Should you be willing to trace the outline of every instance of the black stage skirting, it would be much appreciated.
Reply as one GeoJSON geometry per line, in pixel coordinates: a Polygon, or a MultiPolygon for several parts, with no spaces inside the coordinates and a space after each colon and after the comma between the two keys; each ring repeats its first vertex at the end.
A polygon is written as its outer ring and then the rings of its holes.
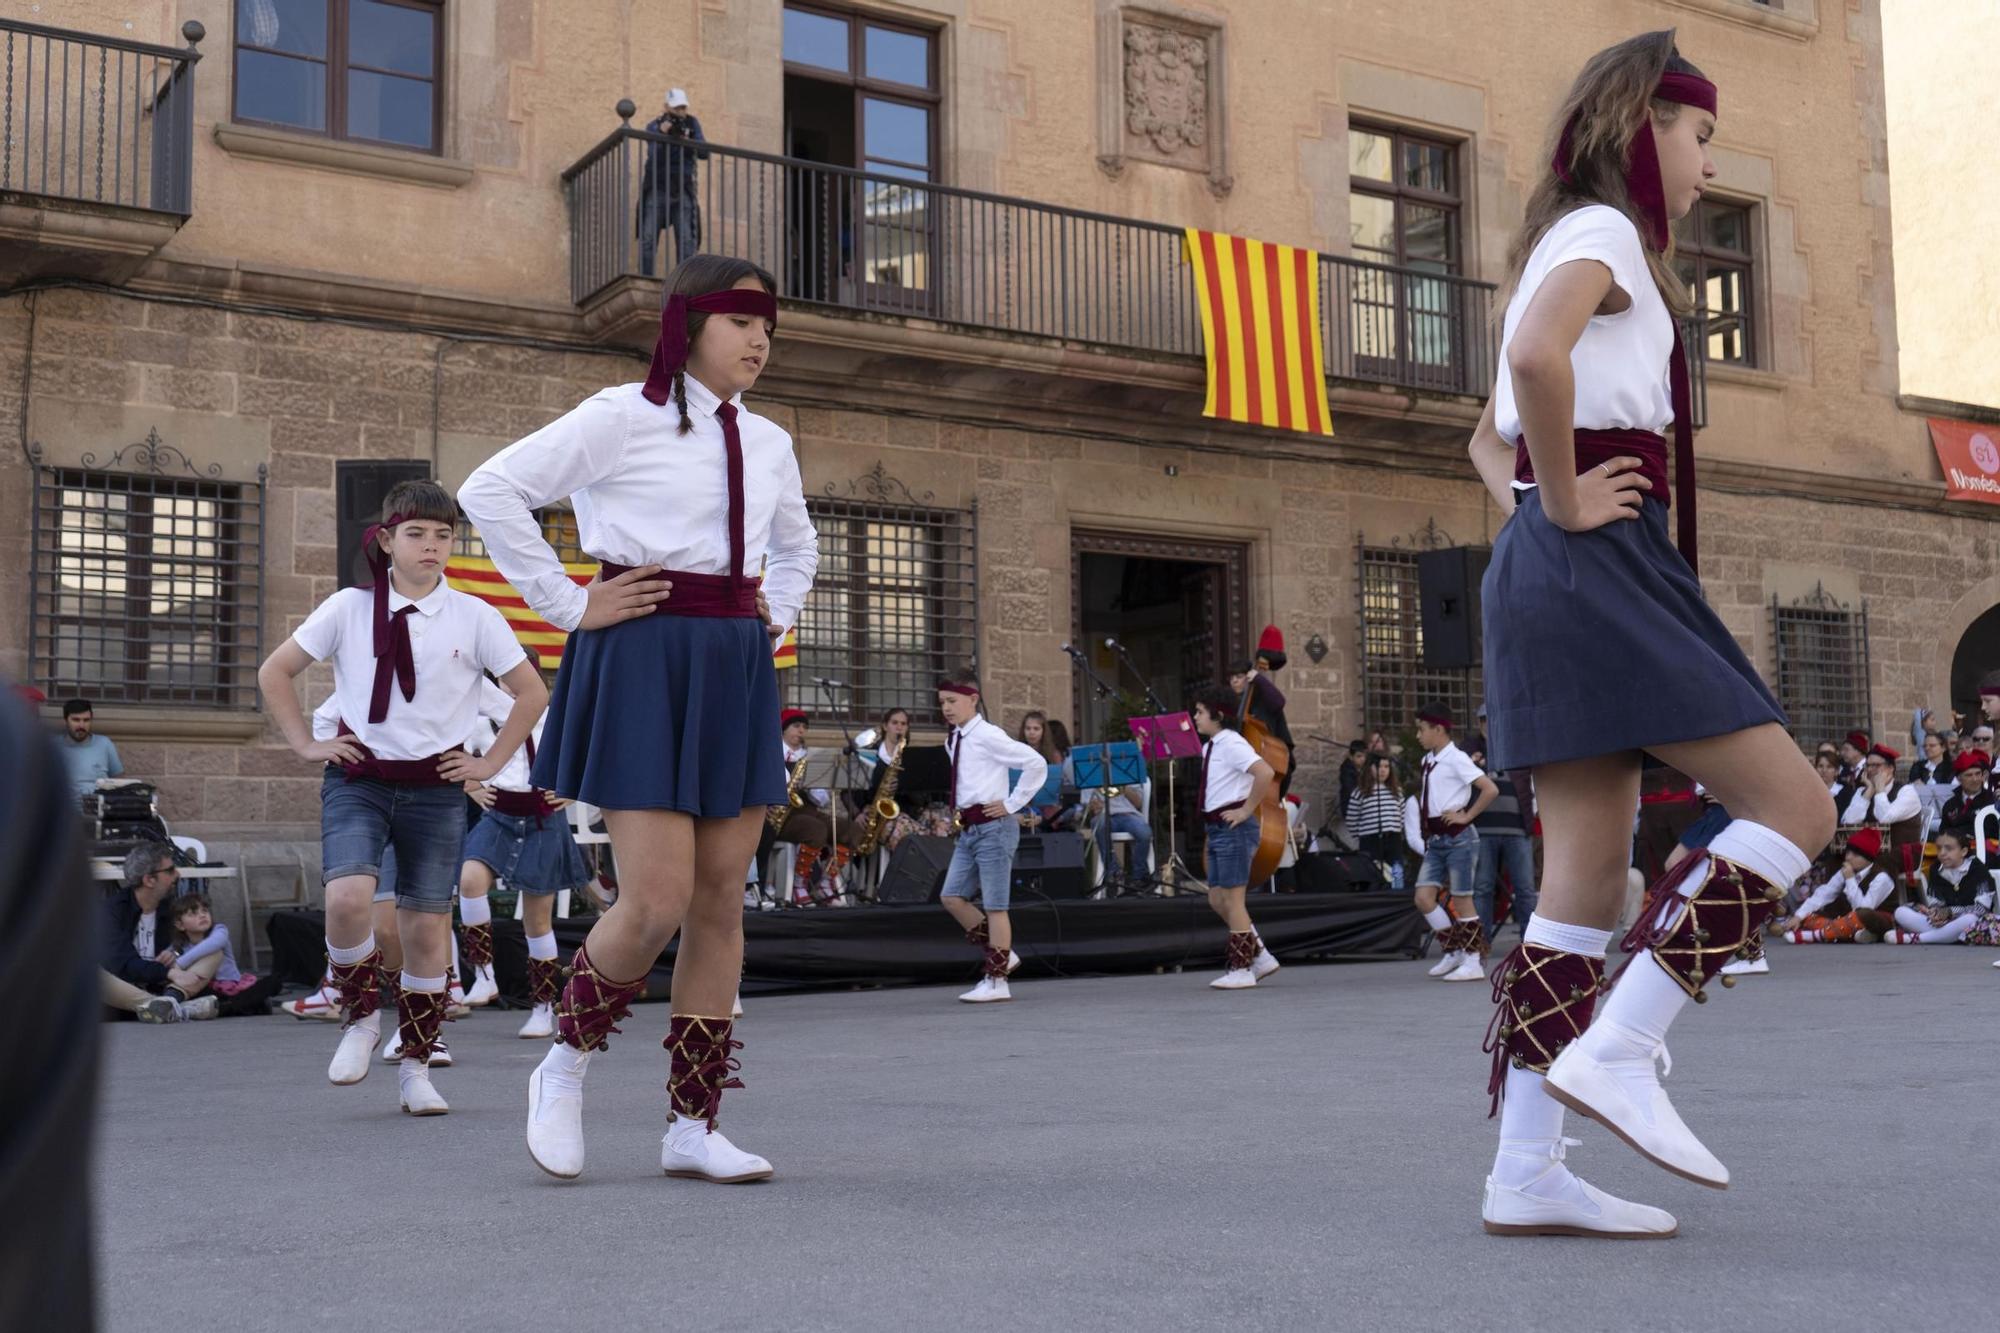
{"type": "MultiPolygon", "coordinates": [[[[915,905],[746,912],[744,993],[916,984],[958,983],[976,979],[979,956],[940,906],[915,905]]],[[[1202,895],[1167,898],[1017,902],[1011,914],[1023,978],[1147,972],[1166,967],[1220,968],[1227,934],[1202,895]]],[[[1268,947],[1287,962],[1414,956],[1428,934],[1407,893],[1257,894],[1249,904],[1258,930],[1268,947]]],[[[268,923],[275,972],[296,985],[317,985],[325,963],[322,918],[317,912],[279,912],[268,923]]],[[[526,941],[519,921],[494,921],[496,980],[510,1002],[526,1003],[526,941]]],[[[567,959],[590,928],[590,919],[556,923],[560,954],[567,959]]],[[[670,945],[648,979],[648,997],[666,996],[675,945],[670,945]]]]}

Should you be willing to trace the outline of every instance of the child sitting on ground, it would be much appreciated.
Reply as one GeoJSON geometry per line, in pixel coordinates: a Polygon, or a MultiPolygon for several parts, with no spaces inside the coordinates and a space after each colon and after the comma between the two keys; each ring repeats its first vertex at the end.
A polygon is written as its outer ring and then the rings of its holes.
{"type": "Polygon", "coordinates": [[[269,1001],[279,988],[279,978],[261,978],[241,971],[237,965],[227,927],[214,922],[211,905],[205,895],[197,892],[181,895],[168,905],[181,966],[219,952],[221,960],[210,988],[220,1002],[221,1016],[262,1015],[269,1012],[269,1001]]]}

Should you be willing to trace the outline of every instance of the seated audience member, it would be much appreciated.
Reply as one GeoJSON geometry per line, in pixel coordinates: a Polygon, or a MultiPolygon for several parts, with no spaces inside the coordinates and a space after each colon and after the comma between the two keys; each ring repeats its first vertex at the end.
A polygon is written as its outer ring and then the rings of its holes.
{"type": "Polygon", "coordinates": [[[1875,829],[1863,829],[1850,834],[1839,870],[1809,895],[1788,921],[1782,923],[1785,939],[1794,944],[1855,941],[1867,943],[1886,936],[1897,926],[1892,914],[1895,883],[1890,875],[1875,868],[1882,849],[1882,835],[1875,829]]]}
{"type": "Polygon", "coordinates": [[[1909,783],[1918,790],[1924,817],[1932,820],[1956,788],[1946,741],[1942,733],[1932,732],[1923,737],[1921,755],[1911,766],[1909,783]]]}
{"type": "Polygon", "coordinates": [[[99,779],[120,777],[124,771],[116,746],[109,738],[93,732],[94,714],[91,702],[77,697],[64,703],[64,742],[61,747],[75,795],[81,797],[95,792],[99,779]]]}
{"type": "Polygon", "coordinates": [[[1948,828],[1937,833],[1937,863],[1925,874],[1922,904],[1899,907],[1894,912],[1897,928],[1885,937],[1885,942],[1930,944],[1963,942],[1991,945],[2000,944],[2000,916],[1995,916],[1996,894],[1994,880],[1985,866],[1972,858],[1969,840],[1962,832],[1948,828]]]}
{"type": "Polygon", "coordinates": [[[1939,815],[1939,827],[1946,829],[1957,829],[1971,838],[1978,813],[1995,805],[1995,798],[1988,786],[1991,764],[1987,750],[1964,749],[1954,762],[1954,772],[1959,788],[1944,802],[1939,815]]]}
{"type": "Polygon", "coordinates": [[[179,966],[179,955],[169,942],[172,927],[160,905],[173,895],[179,878],[171,847],[147,840],[126,855],[122,887],[105,898],[100,919],[100,992],[104,1003],[114,1010],[135,1015],[143,1021],[161,1023],[217,1017],[218,1006],[214,996],[200,996],[216,976],[223,958],[215,952],[186,969],[179,966]]]}
{"type": "Polygon", "coordinates": [[[262,978],[242,972],[237,965],[228,928],[213,921],[211,905],[206,896],[196,891],[171,899],[167,906],[173,925],[173,946],[179,951],[178,967],[193,972],[212,955],[220,959],[210,985],[225,1016],[260,1015],[269,1012],[269,1001],[279,988],[279,978],[262,978]]]}

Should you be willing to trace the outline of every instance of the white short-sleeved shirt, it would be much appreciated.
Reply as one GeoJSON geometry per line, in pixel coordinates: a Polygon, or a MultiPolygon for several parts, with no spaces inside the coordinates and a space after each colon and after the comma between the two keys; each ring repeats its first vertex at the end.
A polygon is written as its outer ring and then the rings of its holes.
{"type": "Polygon", "coordinates": [[[1448,742],[1442,749],[1425,757],[1422,766],[1423,785],[1419,789],[1425,794],[1427,807],[1421,814],[1429,818],[1438,818],[1445,814],[1465,808],[1470,804],[1472,785],[1485,774],[1455,743],[1448,742]]]}
{"type": "Polygon", "coordinates": [[[1638,230],[1623,213],[1607,205],[1588,205],[1565,215],[1550,227],[1535,245],[1506,311],[1494,393],[1495,427],[1502,436],[1518,445],[1523,434],[1508,362],[1508,351],[1519,322],[1545,278],[1559,265],[1578,260],[1595,260],[1609,269],[1616,283],[1632,300],[1626,311],[1591,317],[1571,354],[1575,383],[1574,427],[1581,429],[1628,428],[1664,432],[1673,420],[1668,374],[1673,340],[1672,318],[1647,265],[1638,230]]]}
{"type": "Polygon", "coordinates": [[[1201,798],[1201,808],[1205,814],[1221,811],[1241,804],[1253,790],[1254,780],[1251,770],[1262,758],[1238,731],[1225,727],[1209,739],[1204,761],[1206,782],[1201,798]]]}
{"type": "MultiPolygon", "coordinates": [[[[373,592],[356,586],[340,590],[314,610],[291,637],[314,660],[333,659],[335,715],[379,760],[417,760],[462,746],[475,734],[483,670],[502,676],[525,660],[525,652],[497,608],[452,588],[441,578],[435,590],[415,605],[417,610],[408,617],[416,676],[415,696],[406,700],[400,686],[391,686],[388,714],[381,723],[368,722],[376,669],[373,647],[373,592]]],[[[391,612],[414,603],[392,588],[388,597],[391,612]]]]}
{"type": "MultiPolygon", "coordinates": [[[[491,748],[510,716],[515,702],[514,698],[489,680],[482,679],[477,721],[467,748],[474,753],[483,755],[491,748]]],[[[539,748],[548,712],[546,707],[531,728],[529,743],[518,747],[501,770],[484,784],[492,789],[516,792],[532,791],[530,747],[539,748]]]]}

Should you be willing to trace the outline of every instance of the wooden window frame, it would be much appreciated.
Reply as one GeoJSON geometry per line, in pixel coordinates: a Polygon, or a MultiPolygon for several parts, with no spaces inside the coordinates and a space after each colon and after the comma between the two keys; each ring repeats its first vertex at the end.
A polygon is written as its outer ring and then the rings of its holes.
{"type": "Polygon", "coordinates": [[[1760,303],[1756,224],[1758,220],[1757,204],[1725,198],[1697,200],[1686,225],[1687,240],[1677,230],[1675,240],[1675,261],[1690,260],[1695,272],[1690,288],[1696,303],[1692,316],[1702,330],[1698,343],[1700,357],[1705,363],[1755,369],[1761,368],[1758,309],[1760,303]],[[1708,357],[1709,326],[1713,315],[1702,302],[1710,259],[1744,271],[1742,311],[1723,315],[1740,323],[1744,358],[1738,361],[1708,357]],[[1742,252],[1705,244],[1700,212],[1705,208],[1726,209],[1744,214],[1744,233],[1751,248],[1742,252]]]}
{"type": "Polygon", "coordinates": [[[429,80],[432,90],[430,145],[422,148],[395,141],[350,135],[347,131],[347,74],[350,69],[417,81],[416,76],[348,62],[349,0],[327,0],[327,53],[323,59],[246,43],[234,28],[235,0],[231,0],[232,36],[230,83],[230,120],[236,123],[268,126],[293,133],[432,156],[442,156],[445,94],[445,0],[374,0],[390,7],[423,11],[432,15],[435,26],[432,72],[429,80]],[[304,63],[321,65],[327,72],[326,129],[320,130],[243,115],[237,109],[237,52],[246,51],[304,63]]]}
{"type": "Polygon", "coordinates": [[[1404,248],[1403,201],[1444,209],[1449,213],[1447,275],[1465,277],[1463,213],[1466,205],[1461,157],[1464,141],[1384,122],[1351,118],[1348,132],[1387,136],[1391,139],[1391,180],[1387,183],[1353,175],[1350,169],[1349,192],[1391,200],[1394,216],[1395,258],[1387,261],[1357,254],[1351,256],[1363,262],[1388,263],[1400,268],[1410,266],[1404,248]],[[1407,141],[1447,150],[1454,192],[1435,192],[1402,184],[1398,178],[1402,146],[1407,141]]]}
{"type": "Polygon", "coordinates": [[[940,49],[943,29],[875,15],[863,10],[787,0],[781,9],[811,14],[845,23],[848,29],[848,72],[784,60],[782,75],[851,88],[854,97],[853,118],[857,138],[853,145],[857,171],[868,171],[865,147],[865,100],[870,97],[924,107],[929,113],[927,150],[931,161],[927,167],[884,159],[890,165],[909,170],[925,169],[931,174],[928,182],[908,182],[913,185],[942,183],[939,156],[939,124],[942,108],[940,49]],[[866,29],[872,27],[924,38],[928,47],[927,89],[866,76],[866,29]]]}

